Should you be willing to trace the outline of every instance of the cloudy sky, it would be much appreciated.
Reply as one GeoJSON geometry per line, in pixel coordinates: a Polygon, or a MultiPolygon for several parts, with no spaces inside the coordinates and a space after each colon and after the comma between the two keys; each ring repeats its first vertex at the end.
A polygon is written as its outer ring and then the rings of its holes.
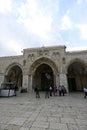
{"type": "Polygon", "coordinates": [[[82,50],[87,49],[87,0],[0,0],[0,56],[20,55],[22,50],[26,48],[40,47],[44,46],[63,45],[67,46],[67,51],[70,50],[82,50]]]}

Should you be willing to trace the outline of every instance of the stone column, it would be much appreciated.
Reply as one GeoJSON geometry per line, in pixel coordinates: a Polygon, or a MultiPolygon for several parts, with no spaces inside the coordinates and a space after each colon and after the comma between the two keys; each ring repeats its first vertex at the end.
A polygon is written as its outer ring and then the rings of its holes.
{"type": "Polygon", "coordinates": [[[26,89],[24,88],[26,88],[28,92],[29,83],[28,80],[28,75],[23,75],[23,83],[22,88],[26,89]]]}
{"type": "Polygon", "coordinates": [[[59,75],[59,81],[60,85],[64,85],[68,93],[68,87],[67,77],[66,73],[67,75],[66,71],[67,73],[65,65],[65,59],[63,57],[61,64],[59,75]]]}
{"type": "Polygon", "coordinates": [[[33,87],[33,80],[32,75],[29,75],[29,87],[28,91],[32,91],[33,87]]]}
{"type": "Polygon", "coordinates": [[[56,86],[59,86],[59,74],[57,74],[56,77],[56,86]]]}
{"type": "Polygon", "coordinates": [[[1,86],[1,85],[4,81],[4,75],[0,74],[0,88],[1,86]]]}
{"type": "Polygon", "coordinates": [[[61,86],[63,84],[65,87],[68,93],[68,87],[67,78],[66,74],[62,73],[59,74],[59,81],[61,86]]]}

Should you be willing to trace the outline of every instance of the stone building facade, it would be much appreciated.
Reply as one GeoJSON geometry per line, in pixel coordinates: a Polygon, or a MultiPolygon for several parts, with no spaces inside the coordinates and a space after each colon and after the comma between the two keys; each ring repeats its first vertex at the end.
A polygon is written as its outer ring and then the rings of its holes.
{"type": "Polygon", "coordinates": [[[49,86],[50,84],[53,88],[56,84],[57,87],[59,84],[63,84],[66,88],[68,92],[75,91],[82,91],[84,86],[86,86],[87,84],[87,51],[79,51],[67,52],[65,46],[54,46],[50,47],[46,47],[36,48],[24,49],[23,51],[23,55],[18,56],[0,57],[0,85],[4,82],[15,82],[20,89],[25,88],[27,88],[27,91],[32,91],[37,84],[41,91],[43,91],[45,90],[45,86],[49,86]]]}

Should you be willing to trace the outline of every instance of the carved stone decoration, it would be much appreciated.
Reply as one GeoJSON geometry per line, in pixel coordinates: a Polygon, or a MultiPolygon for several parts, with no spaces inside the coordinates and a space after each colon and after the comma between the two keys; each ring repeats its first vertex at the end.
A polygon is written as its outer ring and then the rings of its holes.
{"type": "Polygon", "coordinates": [[[30,61],[34,61],[35,57],[34,54],[29,54],[28,57],[29,62],[30,61]]]}
{"type": "Polygon", "coordinates": [[[26,64],[26,60],[23,60],[23,66],[27,65],[26,64]]]}
{"type": "Polygon", "coordinates": [[[49,55],[49,52],[46,50],[44,50],[44,55],[47,56],[49,55]]]}
{"type": "Polygon", "coordinates": [[[38,54],[38,56],[43,56],[43,51],[39,51],[38,54]]]}
{"type": "Polygon", "coordinates": [[[24,67],[23,70],[23,74],[28,74],[28,69],[24,67]]]}
{"type": "Polygon", "coordinates": [[[62,59],[63,64],[67,63],[66,62],[66,60],[64,56],[62,59]]]}
{"type": "Polygon", "coordinates": [[[49,51],[47,50],[41,50],[38,52],[38,56],[48,56],[49,55],[49,51]]]}
{"type": "Polygon", "coordinates": [[[54,59],[59,59],[60,55],[59,52],[53,52],[52,57],[54,59]]]}

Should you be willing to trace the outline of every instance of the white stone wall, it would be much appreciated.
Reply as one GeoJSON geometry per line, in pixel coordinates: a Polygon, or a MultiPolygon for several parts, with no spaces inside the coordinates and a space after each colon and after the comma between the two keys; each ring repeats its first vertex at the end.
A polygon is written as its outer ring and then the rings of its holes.
{"type": "Polygon", "coordinates": [[[22,66],[23,66],[23,56],[11,56],[7,57],[0,57],[0,85],[1,87],[1,83],[4,81],[4,77],[6,73],[6,72],[10,67],[10,66],[14,64],[18,64],[22,66]]]}
{"type": "Polygon", "coordinates": [[[66,55],[66,70],[70,64],[75,61],[81,62],[85,64],[87,64],[87,51],[74,51],[76,52],[72,51],[74,52],[67,52],[66,55]]]}
{"type": "MultiPolygon", "coordinates": [[[[37,60],[40,62],[38,64],[42,62],[43,61],[41,61],[37,59],[43,58],[47,58],[46,61],[47,65],[48,64],[47,59],[51,59],[49,60],[52,61],[58,69],[58,72],[56,74],[56,84],[58,85],[59,83],[58,78],[60,79],[60,83],[65,85],[67,89],[67,78],[66,76],[68,67],[72,62],[72,61],[76,60],[80,60],[86,64],[87,64],[87,51],[71,52],[66,52],[66,47],[64,46],[55,46],[51,47],[44,47],[38,48],[24,49],[23,51],[23,55],[17,56],[1,57],[0,58],[0,84],[4,81],[4,77],[6,73],[6,70],[8,70],[12,64],[16,64],[20,65],[21,69],[22,69],[23,77],[23,86],[21,87],[27,87],[28,91],[30,89],[32,89],[32,82],[30,77],[29,76],[29,70],[32,64],[36,62],[37,60]]],[[[55,69],[55,70],[57,69],[53,68],[51,69],[55,69]]]]}

